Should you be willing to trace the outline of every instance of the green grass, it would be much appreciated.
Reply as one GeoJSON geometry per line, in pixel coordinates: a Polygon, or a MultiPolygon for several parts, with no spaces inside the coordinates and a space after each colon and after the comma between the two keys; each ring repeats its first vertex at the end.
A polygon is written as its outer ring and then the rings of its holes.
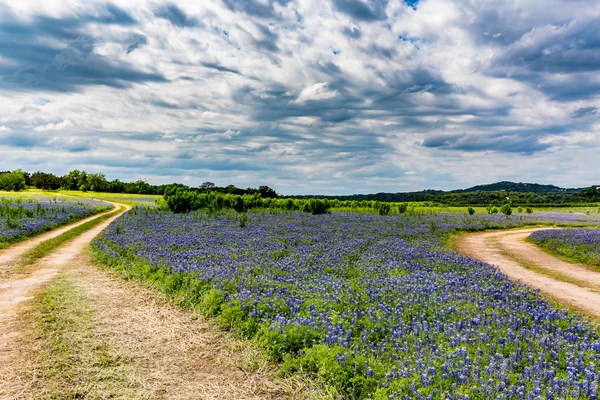
{"type": "Polygon", "coordinates": [[[86,296],[64,275],[59,275],[42,294],[37,296],[33,310],[27,314],[24,335],[28,356],[32,360],[35,377],[29,389],[34,399],[106,399],[110,398],[129,399],[138,398],[134,387],[126,378],[125,367],[120,357],[116,356],[105,342],[101,341],[95,331],[95,313],[86,296]]]}
{"type": "Polygon", "coordinates": [[[101,215],[94,219],[69,230],[53,238],[43,242],[23,255],[20,261],[20,266],[25,266],[33,264],[39,259],[45,257],[58,247],[69,241],[74,239],[81,234],[94,227],[106,220],[112,217],[121,211],[120,207],[115,210],[106,214],[101,215]]]}
{"type": "Polygon", "coordinates": [[[112,201],[132,206],[139,205],[146,205],[153,204],[158,199],[162,197],[158,195],[130,194],[118,193],[89,192],[73,191],[61,191],[54,192],[58,195],[88,199],[93,199],[107,201],[112,201]],[[146,200],[141,202],[140,199],[146,200]]]}

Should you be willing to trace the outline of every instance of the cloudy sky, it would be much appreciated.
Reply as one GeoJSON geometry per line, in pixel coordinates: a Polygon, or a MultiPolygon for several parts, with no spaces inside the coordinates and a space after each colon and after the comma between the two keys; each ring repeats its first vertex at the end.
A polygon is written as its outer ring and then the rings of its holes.
{"type": "Polygon", "coordinates": [[[336,194],[459,188],[502,180],[548,183],[571,187],[600,184],[600,2],[593,0],[213,0],[171,2],[135,0],[112,1],[0,0],[0,170],[20,168],[30,171],[42,170],[62,174],[76,168],[105,173],[109,179],[145,179],[154,184],[178,181],[194,186],[208,180],[220,185],[233,184],[244,187],[266,184],[285,194],[308,193],[336,194]]]}

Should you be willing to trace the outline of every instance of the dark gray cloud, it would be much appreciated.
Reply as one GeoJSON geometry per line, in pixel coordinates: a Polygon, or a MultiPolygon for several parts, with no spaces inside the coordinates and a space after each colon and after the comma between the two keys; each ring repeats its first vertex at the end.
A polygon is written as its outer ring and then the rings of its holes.
{"type": "Polygon", "coordinates": [[[582,118],[590,116],[595,116],[599,114],[600,108],[595,106],[591,106],[587,107],[581,107],[577,109],[572,113],[572,117],[575,118],[582,118]]]}
{"type": "Polygon", "coordinates": [[[293,0],[269,0],[266,2],[258,0],[247,0],[243,1],[233,0],[223,0],[224,3],[230,10],[244,13],[254,17],[265,18],[269,18],[274,17],[274,4],[286,5],[293,0]]]}
{"type": "Polygon", "coordinates": [[[203,62],[202,65],[207,68],[216,70],[222,72],[227,72],[239,75],[242,75],[239,70],[233,68],[229,68],[217,63],[209,62],[203,62]]]}
{"type": "Polygon", "coordinates": [[[438,148],[446,150],[465,151],[492,151],[510,153],[532,154],[547,149],[552,146],[547,143],[542,143],[537,135],[524,132],[512,132],[492,135],[470,135],[464,134],[448,135],[430,136],[423,141],[423,146],[433,148],[438,148]]]}
{"type": "Polygon", "coordinates": [[[346,14],[359,21],[371,21],[382,20],[386,18],[385,11],[389,0],[333,0],[333,4],[337,10],[346,14]]]}
{"type": "Polygon", "coordinates": [[[189,16],[180,8],[175,4],[168,4],[157,9],[154,13],[157,17],[168,20],[173,25],[181,28],[190,27],[195,27],[201,25],[200,21],[197,19],[189,16]]]}
{"type": "Polygon", "coordinates": [[[115,5],[109,2],[106,6],[105,12],[103,12],[101,16],[97,17],[87,17],[94,21],[108,24],[133,25],[137,23],[137,22],[129,13],[115,5]]]}
{"type": "MultiPolygon", "coordinates": [[[[125,88],[136,82],[167,82],[166,78],[159,73],[139,71],[132,65],[122,62],[116,63],[92,51],[95,43],[93,38],[80,37],[69,43],[66,48],[59,50],[40,49],[36,46],[27,50],[41,53],[39,63],[22,63],[18,68],[8,67],[0,67],[0,73],[5,76],[4,84],[9,88],[14,88],[56,91],[65,92],[78,90],[80,86],[99,85],[104,85],[116,88],[125,88]]],[[[3,56],[12,57],[16,61],[26,61],[18,59],[19,52],[17,48],[14,53],[4,53],[3,56]]]]}
{"type": "Polygon", "coordinates": [[[277,45],[278,36],[276,32],[272,31],[268,26],[260,24],[256,24],[261,34],[260,37],[255,39],[254,43],[260,50],[272,53],[276,53],[280,50],[277,45]]]}
{"type": "MultiPolygon", "coordinates": [[[[0,56],[12,62],[0,65],[0,86],[11,89],[27,89],[66,92],[78,90],[81,86],[94,85],[104,85],[117,88],[125,88],[136,82],[167,82],[161,73],[141,71],[131,64],[115,61],[94,52],[97,39],[86,34],[84,28],[86,22],[91,20],[112,23],[131,24],[133,20],[125,17],[129,15],[115,7],[108,7],[110,17],[91,17],[58,19],[47,17],[37,17],[30,21],[21,21],[16,18],[11,18],[12,22],[0,24],[0,56]],[[46,44],[48,40],[53,40],[63,45],[50,46],[46,44]]],[[[128,45],[127,49],[128,53],[144,43],[143,36],[137,35],[133,45],[128,45]]]]}
{"type": "Polygon", "coordinates": [[[344,27],[344,29],[342,31],[345,35],[353,39],[360,39],[362,35],[362,33],[358,27],[344,27]]]}
{"type": "MultiPolygon", "coordinates": [[[[491,74],[495,76],[504,76],[521,81],[542,92],[557,101],[569,101],[597,96],[600,91],[600,83],[594,78],[600,70],[600,17],[595,16],[584,20],[573,20],[561,25],[551,24],[536,26],[530,26],[526,32],[512,29],[513,34],[522,34],[518,38],[513,35],[502,50],[493,60],[491,74]]],[[[508,23],[505,29],[510,29],[508,23]]]]}
{"type": "Polygon", "coordinates": [[[14,132],[0,132],[0,145],[19,148],[32,148],[38,146],[44,146],[47,141],[47,137],[43,135],[30,132],[14,132]]]}
{"type": "Polygon", "coordinates": [[[132,35],[132,37],[130,41],[127,42],[131,43],[127,46],[126,53],[129,54],[135,50],[147,44],[147,40],[146,36],[138,34],[134,34],[136,35],[132,35]]]}
{"type": "Polygon", "coordinates": [[[596,17],[581,21],[573,21],[567,25],[558,26],[550,25],[534,28],[508,47],[495,61],[499,64],[540,72],[559,73],[566,73],[587,72],[600,70],[600,24],[600,17],[596,17]]]}

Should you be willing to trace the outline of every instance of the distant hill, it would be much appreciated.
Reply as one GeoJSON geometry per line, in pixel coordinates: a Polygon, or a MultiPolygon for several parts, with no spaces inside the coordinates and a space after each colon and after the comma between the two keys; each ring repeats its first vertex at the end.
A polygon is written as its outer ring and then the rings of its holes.
{"type": "Polygon", "coordinates": [[[503,181],[495,183],[475,186],[470,188],[461,190],[454,190],[450,192],[457,192],[455,193],[468,192],[485,191],[483,192],[498,191],[523,192],[538,193],[559,192],[578,191],[582,189],[567,189],[558,187],[554,185],[547,185],[532,183],[524,183],[520,182],[518,183],[507,181],[503,181]]]}
{"type": "Polygon", "coordinates": [[[367,194],[358,194],[342,196],[285,196],[293,198],[322,198],[359,201],[414,202],[425,202],[459,206],[470,205],[481,205],[485,206],[491,204],[499,205],[504,204],[508,200],[514,205],[551,205],[564,206],[574,204],[600,204],[600,191],[596,185],[585,188],[561,188],[554,185],[544,185],[540,184],[502,181],[496,183],[476,186],[466,189],[449,191],[435,190],[426,190],[414,192],[383,193],[367,194]]]}

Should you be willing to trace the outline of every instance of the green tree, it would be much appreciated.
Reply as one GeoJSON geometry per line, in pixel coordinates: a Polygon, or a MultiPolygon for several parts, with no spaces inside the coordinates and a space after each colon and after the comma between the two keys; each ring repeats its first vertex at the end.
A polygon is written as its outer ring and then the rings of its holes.
{"type": "Polygon", "coordinates": [[[25,189],[26,183],[25,173],[21,169],[10,172],[5,172],[0,174],[0,190],[11,191],[19,191],[25,189]]]}
{"type": "Polygon", "coordinates": [[[62,179],[54,174],[39,171],[32,174],[30,179],[33,186],[34,186],[38,189],[47,190],[55,190],[59,189],[62,185],[62,179]]]}
{"type": "Polygon", "coordinates": [[[92,191],[103,192],[107,191],[109,187],[108,181],[106,179],[105,175],[101,173],[95,173],[91,174],[88,174],[86,182],[88,189],[92,191]]]}
{"type": "Polygon", "coordinates": [[[398,213],[400,214],[404,214],[407,210],[407,205],[406,203],[402,203],[398,205],[398,213]]]}
{"type": "Polygon", "coordinates": [[[262,198],[276,198],[278,197],[277,193],[273,189],[268,186],[260,186],[258,190],[259,193],[262,198]]]}
{"type": "Polygon", "coordinates": [[[79,190],[79,188],[87,182],[87,173],[76,169],[71,171],[62,177],[63,185],[64,188],[70,190],[79,190]]]}

